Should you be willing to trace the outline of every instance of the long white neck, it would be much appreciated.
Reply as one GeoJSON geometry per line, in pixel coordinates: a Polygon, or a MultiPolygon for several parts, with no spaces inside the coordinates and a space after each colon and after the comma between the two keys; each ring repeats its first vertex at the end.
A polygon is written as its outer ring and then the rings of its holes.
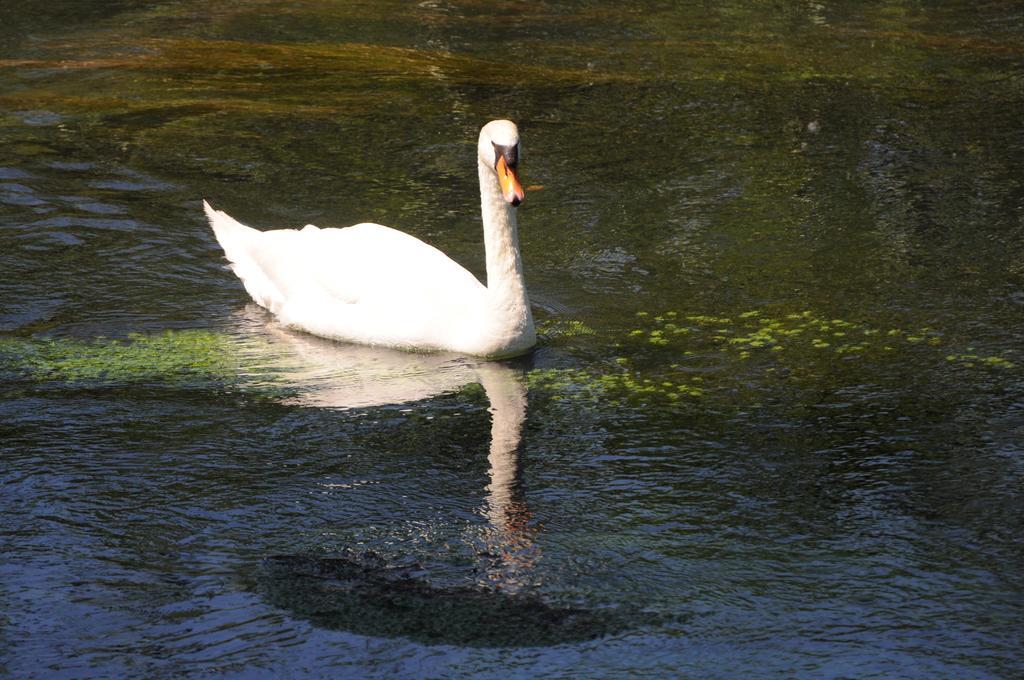
{"type": "Polygon", "coordinates": [[[485,249],[488,293],[492,305],[503,314],[507,314],[509,323],[513,326],[533,333],[533,321],[526,289],[522,263],[519,247],[515,209],[504,200],[494,171],[482,162],[478,161],[485,249]]]}

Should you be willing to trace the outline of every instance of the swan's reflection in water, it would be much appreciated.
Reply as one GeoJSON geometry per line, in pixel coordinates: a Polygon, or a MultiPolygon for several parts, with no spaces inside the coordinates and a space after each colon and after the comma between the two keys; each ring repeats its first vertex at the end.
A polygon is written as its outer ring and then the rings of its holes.
{"type": "Polygon", "coordinates": [[[290,402],[316,408],[353,409],[412,403],[478,382],[487,395],[491,417],[488,484],[481,480],[483,524],[460,528],[464,540],[476,549],[476,565],[468,582],[424,578],[418,565],[392,564],[374,553],[343,550],[329,557],[317,552],[267,556],[253,585],[272,604],[316,625],[373,637],[403,637],[429,644],[494,647],[537,647],[598,638],[646,622],[644,614],[567,606],[537,592],[540,553],[535,540],[536,530],[520,484],[520,446],[527,409],[527,391],[522,372],[507,365],[438,354],[414,354],[333,343],[275,327],[260,310],[254,310],[255,319],[244,333],[261,341],[256,359],[267,362],[265,376],[277,376],[278,387],[283,379],[290,402]]]}
{"type": "Polygon", "coordinates": [[[488,457],[490,482],[487,488],[487,514],[492,528],[487,547],[494,559],[485,571],[491,585],[514,592],[529,584],[530,569],[540,554],[532,539],[537,528],[530,522],[531,514],[524,498],[520,475],[521,470],[519,457],[523,426],[527,411],[527,391],[521,374],[500,364],[487,363],[476,366],[477,375],[489,399],[492,422],[490,448],[488,457]]]}
{"type": "Polygon", "coordinates": [[[484,508],[489,524],[475,542],[482,542],[482,585],[515,593],[529,583],[529,573],[538,556],[529,509],[525,502],[520,481],[520,446],[527,409],[527,390],[522,372],[503,364],[448,354],[410,353],[387,349],[337,343],[286,329],[270,321],[263,311],[250,304],[236,319],[246,337],[267,341],[254,344],[246,364],[274,378],[276,385],[287,393],[286,402],[304,406],[344,410],[408,404],[460,389],[472,383],[479,383],[487,395],[491,420],[491,434],[488,454],[489,472],[484,508]]]}

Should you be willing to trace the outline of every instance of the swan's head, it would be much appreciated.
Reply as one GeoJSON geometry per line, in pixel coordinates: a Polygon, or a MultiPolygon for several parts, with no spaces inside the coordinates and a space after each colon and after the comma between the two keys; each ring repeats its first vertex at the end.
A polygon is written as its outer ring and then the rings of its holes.
{"type": "Polygon", "coordinates": [[[519,205],[525,197],[518,175],[520,152],[520,144],[518,130],[515,124],[507,120],[495,120],[484,126],[481,131],[478,146],[478,155],[481,163],[495,172],[504,199],[514,207],[519,205]]]}

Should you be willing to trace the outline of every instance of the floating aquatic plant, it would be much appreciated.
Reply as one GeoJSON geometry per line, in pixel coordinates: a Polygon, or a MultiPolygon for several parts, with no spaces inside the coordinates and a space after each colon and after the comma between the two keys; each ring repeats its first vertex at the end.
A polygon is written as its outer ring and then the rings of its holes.
{"type": "Polygon", "coordinates": [[[135,383],[153,381],[178,383],[199,380],[215,382],[239,382],[246,372],[239,357],[242,347],[239,340],[228,335],[205,330],[177,330],[154,334],[132,334],[123,339],[98,338],[90,340],[43,338],[0,337],[0,357],[6,365],[37,379],[77,383],[135,383]]]}
{"type": "MultiPolygon", "coordinates": [[[[850,356],[894,352],[901,346],[940,346],[946,343],[943,333],[931,328],[908,330],[896,328],[884,329],[857,322],[821,316],[807,310],[773,317],[762,310],[752,310],[737,314],[736,318],[704,315],[680,315],[675,312],[653,315],[647,312],[637,313],[641,327],[628,330],[625,340],[645,340],[647,344],[678,350],[684,354],[696,350],[730,352],[743,359],[750,358],[759,352],[777,355],[784,352],[810,349],[825,350],[830,354],[850,356]]],[[[967,354],[949,355],[960,361],[970,360],[993,367],[1012,368],[1014,362],[999,356],[984,357],[967,354]]]]}
{"type": "Polygon", "coordinates": [[[947,361],[960,363],[970,368],[977,366],[984,366],[1003,369],[1010,369],[1015,367],[1014,363],[1001,356],[982,356],[975,353],[961,353],[959,354],[951,354],[946,356],[947,361]]]}
{"type": "Polygon", "coordinates": [[[544,339],[550,341],[565,338],[570,338],[584,336],[595,335],[595,331],[590,327],[578,320],[566,319],[548,319],[536,323],[538,334],[544,339]]]}
{"type": "Polygon", "coordinates": [[[532,389],[550,392],[554,401],[568,400],[621,405],[635,398],[657,397],[673,401],[686,397],[700,397],[704,393],[699,376],[680,380],[659,379],[636,369],[620,358],[615,361],[615,367],[600,372],[581,368],[558,368],[534,369],[527,374],[527,384],[532,389]]]}
{"type": "MultiPolygon", "coordinates": [[[[526,374],[529,388],[548,394],[552,400],[629,406],[654,400],[666,403],[693,401],[713,391],[729,393],[755,385],[769,385],[784,377],[792,384],[818,384],[834,365],[849,365],[849,361],[896,358],[907,352],[923,353],[944,346],[945,354],[935,352],[935,366],[954,364],[968,369],[1009,370],[1018,367],[1007,352],[987,355],[970,346],[958,352],[940,332],[931,328],[912,329],[882,328],[802,311],[774,317],[763,310],[751,310],[730,316],[684,314],[674,311],[636,314],[637,325],[606,344],[616,350],[614,357],[597,359],[584,366],[533,369],[526,374]]],[[[91,339],[0,337],[0,362],[6,369],[46,382],[115,384],[152,382],[179,385],[200,383],[263,390],[285,389],[278,379],[288,375],[288,362],[263,338],[238,336],[206,330],[179,330],[153,334],[132,334],[122,339],[91,339]]],[[[597,335],[596,331],[578,320],[544,322],[538,326],[545,339],[559,341],[597,335]]]]}
{"type": "MultiPolygon", "coordinates": [[[[756,383],[766,376],[784,376],[816,385],[834,365],[845,365],[852,360],[889,360],[908,353],[951,344],[942,333],[932,328],[908,329],[875,327],[868,324],[823,316],[808,310],[777,315],[755,309],[730,316],[641,311],[636,313],[636,327],[628,329],[613,345],[621,355],[583,368],[553,368],[532,370],[528,377],[530,388],[551,392],[554,400],[598,401],[613,405],[653,398],[669,402],[704,397],[711,388],[733,390],[756,383]]],[[[970,347],[964,352],[947,353],[946,360],[968,368],[1013,369],[1017,365],[1004,355],[982,355],[970,347]]],[[[941,365],[941,355],[936,352],[934,366],[941,365]]]]}

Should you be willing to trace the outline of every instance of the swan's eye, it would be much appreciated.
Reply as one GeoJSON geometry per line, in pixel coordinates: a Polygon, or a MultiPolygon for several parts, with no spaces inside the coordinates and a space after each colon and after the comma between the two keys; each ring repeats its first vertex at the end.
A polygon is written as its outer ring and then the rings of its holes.
{"type": "Polygon", "coordinates": [[[506,166],[513,170],[517,169],[519,150],[519,145],[515,144],[510,146],[502,145],[492,142],[495,152],[495,157],[494,164],[496,169],[499,159],[504,158],[506,166]]]}

